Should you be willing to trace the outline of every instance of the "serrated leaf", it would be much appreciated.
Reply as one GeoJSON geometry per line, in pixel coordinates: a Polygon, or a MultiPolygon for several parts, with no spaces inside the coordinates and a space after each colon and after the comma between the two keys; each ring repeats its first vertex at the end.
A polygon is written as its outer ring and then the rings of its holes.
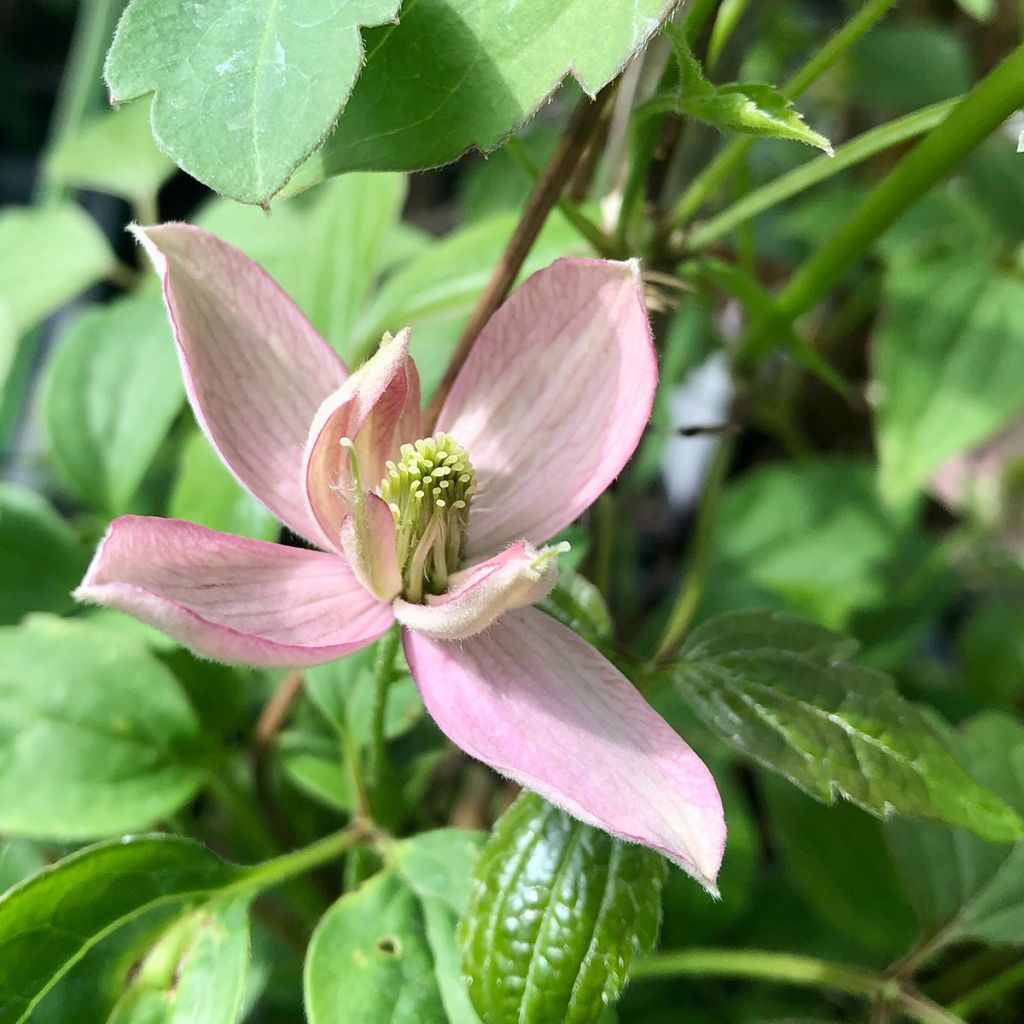
{"type": "MultiPolygon", "coordinates": [[[[818,653],[808,658],[801,643],[794,649],[737,643],[731,648],[717,639],[718,618],[698,626],[684,646],[674,674],[681,695],[706,723],[741,751],[827,804],[840,794],[872,813],[885,818],[892,814],[933,819],[963,827],[996,841],[1014,841],[1024,832],[1020,817],[1004,802],[966,773],[920,709],[900,696],[888,676],[838,659],[824,660],[818,653]]],[[[784,643],[775,625],[775,641],[784,643]]]]}
{"type": "Polygon", "coordinates": [[[4,580],[0,593],[0,625],[15,624],[27,613],[35,611],[61,612],[70,609],[73,603],[70,594],[81,578],[88,563],[88,553],[68,525],[44,500],[31,490],[12,484],[0,483],[0,579],[4,580]]]}
{"type": "Polygon", "coordinates": [[[156,147],[150,128],[148,103],[140,102],[100,114],[87,122],[76,134],[61,140],[46,156],[44,164],[46,176],[50,181],[75,188],[90,189],[122,197],[143,207],[152,205],[159,189],[175,170],[174,163],[156,147]]]}
{"type": "Polygon", "coordinates": [[[674,0],[562,0],[554,10],[548,0],[522,0],[512,5],[492,0],[420,0],[404,5],[399,25],[366,33],[368,62],[333,134],[288,185],[288,192],[300,191],[330,176],[353,170],[418,170],[450,162],[472,147],[491,151],[530,117],[569,73],[593,96],[640,49],[675,6],[674,0]]]}
{"type": "Polygon", "coordinates": [[[187,912],[172,923],[138,961],[127,982],[124,992],[107,1020],[107,1024],[236,1024],[242,1012],[246,971],[249,959],[249,901],[245,898],[234,898],[221,903],[215,902],[187,912]]]}
{"type": "Polygon", "coordinates": [[[199,739],[199,723],[171,673],[136,642],[85,623],[41,617],[0,632],[0,832],[44,838],[89,838],[142,829],[172,813],[191,798],[202,781],[204,772],[186,758],[199,739]]]}
{"type": "Polygon", "coordinates": [[[649,849],[624,843],[574,819],[531,793],[523,793],[497,823],[474,873],[470,901],[459,927],[471,1000],[485,1024],[582,1024],[593,1021],[607,1004],[615,1001],[626,981],[633,955],[649,953],[657,937],[666,862],[649,849]]]}
{"type": "Polygon", "coordinates": [[[957,255],[945,260],[903,265],[887,276],[880,323],[871,340],[877,398],[875,421],[880,460],[880,488],[885,499],[894,504],[906,503],[914,497],[943,462],[989,437],[1019,411],[1021,399],[1018,383],[1024,372],[1024,282],[983,259],[965,261],[957,255]]]}
{"type": "Polygon", "coordinates": [[[246,490],[242,487],[226,468],[213,447],[202,433],[197,430],[189,434],[182,447],[178,472],[171,494],[167,511],[169,517],[193,521],[221,532],[264,540],[275,540],[280,532],[280,525],[275,517],[246,490]]]}
{"type": "Polygon", "coordinates": [[[113,266],[114,258],[104,236],[94,221],[76,204],[68,202],[55,205],[23,208],[11,207],[0,213],[0,309],[8,336],[18,336],[107,274],[113,266]]]}
{"type": "Polygon", "coordinates": [[[152,907],[193,898],[203,899],[245,878],[243,869],[229,865],[193,841],[165,836],[108,842],[78,852],[26,880],[0,899],[0,1024],[20,1024],[55,983],[114,927],[128,922],[152,907]]]}
{"type": "Polygon", "coordinates": [[[111,517],[129,511],[130,504],[171,425],[186,402],[176,352],[159,294],[144,294],[85,311],[62,337],[49,365],[44,389],[43,412],[53,457],[62,476],[85,503],[111,517]]]}
{"type": "Polygon", "coordinates": [[[213,0],[203,4],[150,0],[133,0],[121,19],[106,61],[105,76],[114,100],[123,101],[154,92],[151,116],[155,138],[182,168],[212,188],[241,202],[266,204],[330,130],[349,95],[364,58],[359,26],[379,25],[396,17],[399,0],[248,0],[213,0]]]}
{"type": "Polygon", "coordinates": [[[808,127],[800,114],[786,97],[773,86],[761,84],[735,83],[716,87],[714,94],[684,96],[681,102],[683,112],[720,129],[751,135],[792,140],[820,149],[829,155],[833,154],[832,145],[826,137],[808,127]]]}
{"type": "MultiPolygon", "coordinates": [[[[990,844],[967,832],[925,823],[893,821],[887,827],[890,847],[918,917],[927,934],[941,933],[943,943],[972,939],[993,944],[1024,944],[1024,840],[1013,846],[990,844]]],[[[1024,725],[1010,717],[991,713],[968,722],[960,738],[960,747],[971,770],[1019,811],[1024,813],[1024,725]]]]}

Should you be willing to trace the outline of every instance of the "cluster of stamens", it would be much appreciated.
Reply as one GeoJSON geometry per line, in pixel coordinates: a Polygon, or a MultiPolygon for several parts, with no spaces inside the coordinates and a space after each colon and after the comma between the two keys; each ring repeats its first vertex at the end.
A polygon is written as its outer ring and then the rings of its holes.
{"type": "Polygon", "coordinates": [[[465,449],[448,435],[440,431],[436,436],[401,445],[399,462],[386,462],[387,474],[378,486],[378,494],[388,505],[395,520],[397,557],[405,599],[414,602],[421,601],[425,593],[443,593],[449,577],[460,565],[463,557],[470,504],[475,487],[475,474],[465,449]]]}

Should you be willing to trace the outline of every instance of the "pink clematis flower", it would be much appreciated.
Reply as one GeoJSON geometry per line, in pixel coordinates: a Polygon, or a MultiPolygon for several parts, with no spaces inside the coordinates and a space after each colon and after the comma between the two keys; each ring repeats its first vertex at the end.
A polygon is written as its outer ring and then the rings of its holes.
{"type": "Polygon", "coordinates": [[[634,264],[562,259],[521,286],[487,324],[446,400],[433,437],[422,436],[418,373],[408,353],[408,331],[386,338],[368,363],[352,374],[281,289],[245,255],[195,226],[169,224],[137,231],[161,277],[191,406],[205,433],[235,477],[290,529],[319,551],[223,535],[189,522],[126,515],[111,523],[76,597],[129,612],[211,659],[267,666],[305,666],[335,659],[373,642],[398,619],[408,663],[430,715],[461,749],[582,819],[625,839],[653,846],[713,890],[726,839],[722,808],[714,780],[700,759],[605,658],[572,631],[532,606],[553,588],[560,548],[540,546],[581,514],[613,480],[635,449],[650,414],[658,371],[634,264]]]}

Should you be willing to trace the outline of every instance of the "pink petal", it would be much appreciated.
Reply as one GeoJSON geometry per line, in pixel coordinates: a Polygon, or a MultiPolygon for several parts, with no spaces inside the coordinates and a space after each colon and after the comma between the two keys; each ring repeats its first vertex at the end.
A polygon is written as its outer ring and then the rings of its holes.
{"type": "Polygon", "coordinates": [[[187,392],[198,422],[236,478],[292,530],[321,546],[325,541],[309,512],[301,480],[303,450],[310,423],[323,400],[348,377],[347,368],[287,295],[255,262],[209,233],[189,225],[175,223],[135,230],[163,281],[164,296],[175,334],[187,392]]]}
{"type": "Polygon", "coordinates": [[[602,493],[632,455],[650,415],[658,371],[636,264],[562,258],[530,278],[501,307],[483,330],[439,415],[438,426],[466,448],[477,474],[478,486],[470,518],[468,557],[487,555],[512,540],[523,538],[538,546],[576,518],[602,493]]]}
{"type": "Polygon", "coordinates": [[[699,758],[607,660],[570,630],[533,608],[509,612],[485,632],[459,643],[443,643],[406,630],[403,637],[407,659],[428,710],[446,735],[463,750],[585,821],[622,838],[648,845],[666,855],[713,892],[724,848],[725,830],[722,806],[714,780],[699,758]]]}
{"type": "Polygon", "coordinates": [[[335,550],[339,548],[342,521],[353,511],[354,488],[350,451],[340,444],[343,437],[354,442],[363,492],[374,491],[385,474],[385,461],[396,456],[400,444],[417,440],[420,426],[420,399],[418,375],[408,353],[409,331],[405,330],[384,341],[378,351],[335,392],[323,402],[312,421],[307,444],[303,473],[310,511],[335,550]]]}
{"type": "Polygon", "coordinates": [[[371,492],[364,495],[364,530],[356,529],[356,514],[346,516],[340,527],[341,548],[356,577],[368,591],[381,601],[390,602],[399,593],[402,583],[397,557],[396,529],[392,512],[382,498],[371,492]]]}
{"type": "Polygon", "coordinates": [[[326,662],[359,649],[379,637],[394,620],[390,607],[374,600],[359,583],[341,556],[225,535],[189,522],[125,515],[112,523],[75,595],[80,600],[116,608],[158,628],[199,653],[218,660],[265,666],[298,666],[326,662]]]}
{"type": "Polygon", "coordinates": [[[548,594],[557,581],[557,558],[539,552],[526,542],[520,541],[492,558],[453,575],[448,590],[440,596],[428,595],[425,604],[413,604],[398,598],[393,607],[397,620],[410,629],[433,639],[451,641],[465,639],[484,630],[506,611],[537,603],[548,594]]]}

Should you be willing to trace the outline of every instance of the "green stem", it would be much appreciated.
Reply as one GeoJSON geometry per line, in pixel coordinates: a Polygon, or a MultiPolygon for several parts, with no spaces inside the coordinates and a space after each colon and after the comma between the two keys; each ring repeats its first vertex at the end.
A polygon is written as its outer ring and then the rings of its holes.
{"type": "Polygon", "coordinates": [[[307,873],[323,864],[339,857],[357,843],[368,837],[362,827],[353,824],[321,839],[308,846],[261,863],[248,870],[243,879],[231,886],[232,891],[261,891],[307,873]]]}
{"type": "MultiPolygon", "coordinates": [[[[603,231],[584,214],[578,204],[562,194],[557,201],[556,205],[565,218],[592,247],[598,255],[607,256],[611,253],[610,243],[603,231]]],[[[540,176],[541,170],[530,157],[521,141],[513,136],[507,140],[504,147],[508,154],[527,174],[534,183],[540,176]]]]}
{"type": "Polygon", "coordinates": [[[853,268],[876,240],[923,195],[1024,104],[1024,46],[1019,47],[979,82],[936,129],[917,145],[869,195],[820,249],[794,273],[776,301],[777,322],[757,325],[740,344],[740,354],[749,358],[758,354],[780,325],[788,325],[812,307],[853,268]]]}
{"type": "Polygon", "coordinates": [[[368,754],[367,771],[368,788],[372,791],[376,789],[382,776],[385,758],[385,731],[388,694],[395,677],[394,667],[401,637],[400,626],[394,625],[379,641],[374,664],[374,685],[371,712],[371,741],[368,754]]]}
{"type": "Polygon", "coordinates": [[[684,579],[651,663],[661,663],[674,653],[684,638],[696,612],[703,594],[711,559],[715,521],[724,485],[732,459],[734,443],[730,438],[722,441],[715,452],[698,511],[691,551],[684,579]]]}
{"type": "Polygon", "coordinates": [[[950,1009],[961,1017],[969,1018],[986,1006],[1000,999],[1017,988],[1024,985],[1024,962],[1015,964],[971,991],[955,1002],[950,1009]]]}
{"type": "MultiPolygon", "coordinates": [[[[781,87],[781,91],[791,99],[795,99],[828,70],[895,4],[896,0],[868,0],[864,7],[816,52],[814,56],[781,87]]],[[[754,138],[738,137],[728,143],[711,163],[696,177],[680,199],[669,220],[669,229],[678,228],[688,221],[724,179],[730,176],[753,144],[754,138]]]]}
{"type": "Polygon", "coordinates": [[[694,228],[687,238],[687,250],[698,250],[706,247],[766,210],[843,171],[862,162],[883,151],[931,130],[949,114],[961,98],[955,98],[934,104],[870,130],[839,147],[833,157],[822,156],[752,191],[720,213],[694,228]]]}
{"type": "Polygon", "coordinates": [[[873,972],[803,956],[769,952],[741,950],[692,949],[659,955],[636,964],[631,972],[634,980],[668,978],[688,975],[738,977],[813,987],[891,1001],[904,1013],[923,1024],[964,1024],[958,1017],[913,991],[903,989],[898,982],[873,972]]]}
{"type": "Polygon", "coordinates": [[[691,46],[695,45],[700,34],[719,4],[719,0],[692,0],[685,9],[683,25],[685,29],[687,40],[691,46]]]}

